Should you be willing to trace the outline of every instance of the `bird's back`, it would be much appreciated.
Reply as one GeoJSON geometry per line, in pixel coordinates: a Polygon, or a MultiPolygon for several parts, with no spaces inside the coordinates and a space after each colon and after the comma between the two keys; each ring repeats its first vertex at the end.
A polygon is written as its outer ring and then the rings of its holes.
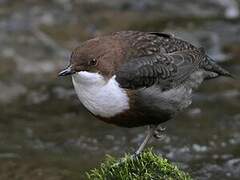
{"type": "MultiPolygon", "coordinates": [[[[231,76],[231,74],[222,68],[218,65],[205,53],[204,49],[200,47],[200,48],[196,47],[190,43],[175,37],[174,35],[165,33],[157,32],[151,32],[129,31],[120,31],[111,35],[116,37],[124,41],[123,45],[126,49],[127,53],[126,53],[124,58],[126,64],[130,61],[136,60],[140,60],[142,58],[146,58],[153,56],[162,56],[176,53],[181,55],[181,52],[185,52],[187,56],[194,56],[187,59],[182,58],[183,62],[184,60],[189,61],[186,63],[193,64],[198,59],[198,64],[194,64],[193,68],[205,70],[210,72],[210,78],[214,78],[212,73],[216,73],[216,76],[231,76]]],[[[166,58],[165,60],[162,60],[162,63],[171,63],[176,64],[180,62],[173,58],[169,58],[171,59],[166,58]]],[[[118,69],[121,69],[122,64],[118,69]]]]}

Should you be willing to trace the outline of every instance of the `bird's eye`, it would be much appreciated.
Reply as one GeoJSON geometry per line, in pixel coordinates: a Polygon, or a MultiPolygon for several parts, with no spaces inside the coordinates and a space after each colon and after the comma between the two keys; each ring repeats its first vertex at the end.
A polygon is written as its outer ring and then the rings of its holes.
{"type": "Polygon", "coordinates": [[[93,66],[97,64],[97,60],[94,58],[90,60],[89,63],[90,66],[93,66]]]}

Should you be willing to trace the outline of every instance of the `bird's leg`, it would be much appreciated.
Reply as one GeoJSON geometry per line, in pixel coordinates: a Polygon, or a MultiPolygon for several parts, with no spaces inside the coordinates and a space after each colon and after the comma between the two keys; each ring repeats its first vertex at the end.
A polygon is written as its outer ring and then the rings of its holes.
{"type": "MultiPolygon", "coordinates": [[[[161,135],[161,132],[164,132],[166,128],[164,128],[158,125],[149,125],[148,127],[147,134],[144,140],[141,144],[138,149],[138,150],[130,157],[134,159],[138,157],[140,153],[141,153],[148,142],[152,136],[156,138],[157,139],[159,139],[163,137],[163,135],[161,135]]],[[[118,162],[112,165],[112,167],[115,167],[123,163],[126,159],[124,158],[122,159],[118,162]]]]}
{"type": "Polygon", "coordinates": [[[143,150],[146,145],[150,139],[152,135],[153,135],[155,130],[157,126],[153,125],[149,125],[148,127],[147,134],[144,140],[141,144],[138,149],[135,153],[134,156],[138,156],[143,150]]]}
{"type": "MultiPolygon", "coordinates": [[[[154,134],[154,130],[155,130],[157,126],[153,125],[149,125],[148,127],[147,134],[144,140],[139,147],[136,152],[132,155],[131,156],[132,159],[134,159],[138,158],[139,154],[141,153],[148,142],[153,134],[154,134]]],[[[115,167],[123,163],[126,159],[127,158],[122,158],[124,159],[120,159],[120,161],[112,165],[111,167],[115,167]]]]}

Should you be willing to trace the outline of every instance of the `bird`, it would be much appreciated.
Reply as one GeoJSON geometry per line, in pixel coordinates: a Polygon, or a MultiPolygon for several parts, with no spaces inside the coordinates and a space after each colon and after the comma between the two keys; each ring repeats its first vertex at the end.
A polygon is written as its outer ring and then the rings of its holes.
{"type": "Polygon", "coordinates": [[[197,47],[192,44],[177,37],[172,34],[163,32],[122,31],[120,31],[87,40],[74,49],[71,54],[68,66],[59,73],[59,76],[71,75],[74,88],[78,97],[81,102],[91,114],[100,120],[117,126],[130,128],[144,126],[148,126],[147,135],[135,153],[137,156],[141,153],[151,137],[159,138],[164,129],[161,124],[176,117],[177,113],[188,107],[192,101],[192,92],[205,80],[213,79],[222,76],[233,77],[230,73],[215,63],[215,61],[207,55],[203,47],[197,47]]]}

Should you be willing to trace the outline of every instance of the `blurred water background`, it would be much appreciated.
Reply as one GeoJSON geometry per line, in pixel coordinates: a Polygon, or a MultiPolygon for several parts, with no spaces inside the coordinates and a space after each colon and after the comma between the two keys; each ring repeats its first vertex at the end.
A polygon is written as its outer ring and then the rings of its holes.
{"type": "Polygon", "coordinates": [[[0,0],[0,163],[0,180],[7,180],[21,179],[28,180],[39,180],[84,179],[84,171],[97,166],[107,153],[115,156],[120,157],[126,152],[133,152],[144,137],[145,128],[125,129],[106,124],[98,121],[87,113],[78,100],[74,92],[70,78],[62,79],[57,78],[57,72],[67,64],[70,51],[83,41],[95,36],[122,30],[164,31],[173,33],[177,36],[191,42],[197,46],[205,48],[209,55],[236,76],[236,80],[225,78],[221,78],[205,82],[195,94],[193,105],[175,119],[164,124],[167,128],[165,140],[159,141],[152,141],[150,144],[156,152],[168,158],[190,174],[196,179],[202,180],[206,179],[227,180],[240,178],[240,24],[240,1],[234,0],[174,0],[170,1],[160,0],[110,0],[21,0],[0,0]]]}

